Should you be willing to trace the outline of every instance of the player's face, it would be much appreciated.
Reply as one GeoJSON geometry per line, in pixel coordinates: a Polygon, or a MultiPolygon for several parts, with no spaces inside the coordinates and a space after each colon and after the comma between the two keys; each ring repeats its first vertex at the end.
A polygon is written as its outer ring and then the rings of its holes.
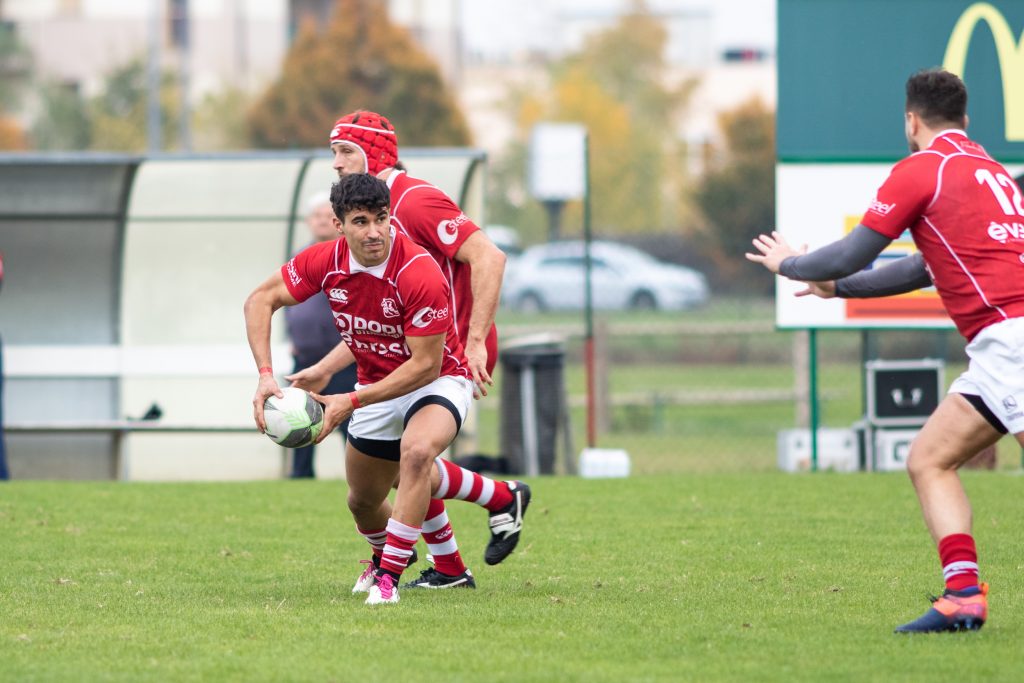
{"type": "Polygon", "coordinates": [[[332,206],[328,203],[320,205],[311,212],[307,219],[311,234],[316,241],[325,241],[333,239],[337,237],[337,233],[334,222],[334,214],[332,206]]]}
{"type": "Polygon", "coordinates": [[[388,209],[382,209],[376,212],[372,212],[361,209],[356,209],[346,214],[344,222],[340,224],[342,233],[345,238],[352,253],[360,264],[367,266],[374,266],[383,263],[389,254],[391,241],[390,234],[390,215],[388,209]]]}
{"type": "Polygon", "coordinates": [[[366,172],[365,157],[361,150],[354,143],[344,142],[334,143],[331,148],[334,157],[332,165],[340,178],[346,175],[366,172]]]}

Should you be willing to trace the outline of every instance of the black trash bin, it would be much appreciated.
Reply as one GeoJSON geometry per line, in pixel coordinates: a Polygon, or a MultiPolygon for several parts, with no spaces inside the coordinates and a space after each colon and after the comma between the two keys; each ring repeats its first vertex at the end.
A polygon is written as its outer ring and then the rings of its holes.
{"type": "Polygon", "coordinates": [[[502,369],[500,439],[501,453],[507,460],[510,474],[554,474],[559,426],[563,424],[565,347],[561,340],[549,342],[517,345],[505,348],[499,353],[502,369]]]}

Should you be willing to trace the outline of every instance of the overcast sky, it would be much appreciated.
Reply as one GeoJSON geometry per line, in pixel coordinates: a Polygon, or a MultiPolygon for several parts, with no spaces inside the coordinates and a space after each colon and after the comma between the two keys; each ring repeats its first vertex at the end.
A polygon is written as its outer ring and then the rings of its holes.
{"type": "MultiPolygon", "coordinates": [[[[621,10],[629,5],[628,0],[462,0],[461,6],[466,44],[469,51],[484,53],[513,51],[517,49],[534,47],[550,35],[549,30],[553,17],[562,12],[602,14],[621,10]]],[[[710,17],[712,46],[717,50],[728,47],[760,47],[774,51],[776,39],[776,0],[648,0],[648,7],[655,11],[707,13],[710,17]]]]}

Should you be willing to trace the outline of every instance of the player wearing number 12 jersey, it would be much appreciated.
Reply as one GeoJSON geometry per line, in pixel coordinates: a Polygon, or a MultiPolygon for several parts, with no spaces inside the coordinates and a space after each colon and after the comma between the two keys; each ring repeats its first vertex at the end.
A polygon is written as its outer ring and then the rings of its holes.
{"type": "Polygon", "coordinates": [[[959,77],[942,70],[927,70],[911,75],[906,88],[905,128],[912,155],[895,165],[858,226],[845,238],[808,254],[797,253],[778,233],[758,237],[748,258],[786,277],[809,285],[797,295],[856,297],[888,296],[934,284],[950,317],[966,340],[970,363],[912,443],[907,465],[927,525],[937,546],[947,590],[922,617],[896,628],[897,632],[912,633],[979,629],[987,618],[987,585],[979,583],[977,554],[971,530],[971,507],[956,471],[962,464],[1009,432],[1024,446],[1024,204],[1020,190],[1007,171],[965,134],[967,91],[959,77]],[[859,272],[907,228],[919,252],[884,267],[859,272]]]}

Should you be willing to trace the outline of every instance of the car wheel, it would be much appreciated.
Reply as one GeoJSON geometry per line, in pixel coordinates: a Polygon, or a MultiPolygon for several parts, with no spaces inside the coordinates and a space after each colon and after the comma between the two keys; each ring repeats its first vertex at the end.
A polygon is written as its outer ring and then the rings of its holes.
{"type": "Polygon", "coordinates": [[[519,298],[518,309],[523,312],[532,313],[542,312],[547,308],[541,296],[535,292],[530,291],[525,293],[519,298]]]}
{"type": "Polygon", "coordinates": [[[656,299],[653,294],[647,291],[639,291],[634,295],[630,301],[630,308],[633,310],[650,311],[658,308],[656,299]]]}

